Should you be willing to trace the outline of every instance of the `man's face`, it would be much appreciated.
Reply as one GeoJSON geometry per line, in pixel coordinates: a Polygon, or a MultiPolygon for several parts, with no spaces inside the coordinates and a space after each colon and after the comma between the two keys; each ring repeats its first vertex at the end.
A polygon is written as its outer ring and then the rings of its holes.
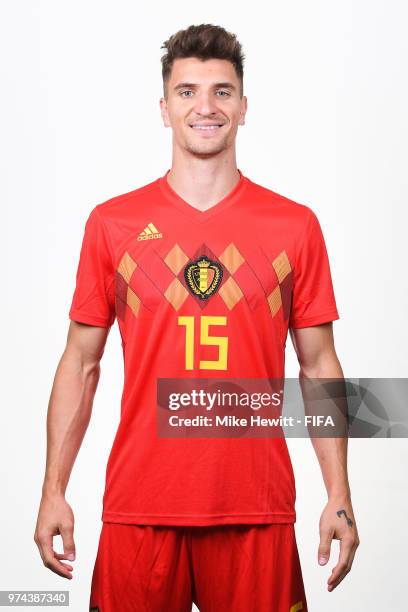
{"type": "Polygon", "coordinates": [[[174,61],[170,78],[167,84],[167,99],[160,98],[161,112],[165,126],[173,129],[173,145],[199,156],[213,156],[229,148],[234,147],[238,126],[244,124],[247,107],[246,95],[240,98],[240,82],[232,63],[227,60],[211,59],[203,61],[197,58],[183,58],[174,61]]]}

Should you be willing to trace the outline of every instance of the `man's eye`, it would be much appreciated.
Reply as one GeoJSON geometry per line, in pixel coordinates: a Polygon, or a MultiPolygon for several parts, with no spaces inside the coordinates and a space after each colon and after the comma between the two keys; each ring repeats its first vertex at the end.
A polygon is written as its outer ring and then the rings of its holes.
{"type": "MultiPolygon", "coordinates": [[[[186,94],[193,94],[192,90],[185,90],[180,93],[180,95],[183,97],[192,97],[188,95],[183,95],[186,94]]],[[[226,91],[222,90],[218,90],[217,93],[222,94],[224,94],[220,97],[226,97],[230,96],[230,93],[226,91]]]]}

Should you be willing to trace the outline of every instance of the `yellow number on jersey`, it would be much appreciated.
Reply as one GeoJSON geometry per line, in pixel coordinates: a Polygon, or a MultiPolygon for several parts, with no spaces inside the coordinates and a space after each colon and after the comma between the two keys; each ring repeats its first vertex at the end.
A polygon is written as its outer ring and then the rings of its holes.
{"type": "Polygon", "coordinates": [[[178,316],[178,325],[186,325],[185,344],[185,370],[192,370],[194,362],[194,316],[178,316]]]}
{"type": "MultiPolygon", "coordinates": [[[[219,346],[218,360],[199,360],[199,369],[223,370],[227,370],[228,341],[228,337],[212,336],[209,335],[209,325],[226,325],[227,321],[225,316],[206,316],[204,315],[200,317],[200,345],[204,345],[219,346]]],[[[185,366],[186,370],[192,370],[194,367],[194,316],[178,316],[178,325],[186,325],[185,360],[185,366]]]]}

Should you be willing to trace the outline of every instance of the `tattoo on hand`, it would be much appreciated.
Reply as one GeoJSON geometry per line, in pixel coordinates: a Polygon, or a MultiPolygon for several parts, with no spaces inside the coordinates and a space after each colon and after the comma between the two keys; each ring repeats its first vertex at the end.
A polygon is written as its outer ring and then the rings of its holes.
{"type": "Polygon", "coordinates": [[[344,509],[337,511],[337,514],[340,518],[343,513],[345,517],[348,525],[351,527],[353,525],[353,521],[348,517],[345,510],[344,509]]]}

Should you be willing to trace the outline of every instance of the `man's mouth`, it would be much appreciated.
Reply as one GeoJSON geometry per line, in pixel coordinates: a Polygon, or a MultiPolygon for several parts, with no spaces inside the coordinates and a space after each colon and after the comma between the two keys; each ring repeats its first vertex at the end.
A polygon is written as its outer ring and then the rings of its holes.
{"type": "Polygon", "coordinates": [[[200,130],[215,131],[220,128],[221,128],[223,124],[210,124],[199,123],[195,124],[190,124],[191,129],[200,130]]]}

